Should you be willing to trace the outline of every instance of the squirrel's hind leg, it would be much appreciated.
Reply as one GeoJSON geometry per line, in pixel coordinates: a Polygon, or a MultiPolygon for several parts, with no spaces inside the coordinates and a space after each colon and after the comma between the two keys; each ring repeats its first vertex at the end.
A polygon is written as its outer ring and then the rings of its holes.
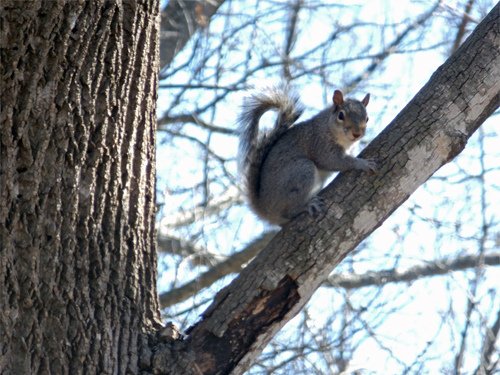
{"type": "Polygon", "coordinates": [[[311,216],[315,217],[325,210],[324,200],[314,194],[321,189],[322,181],[315,165],[310,159],[302,159],[294,163],[293,173],[289,175],[285,184],[287,200],[281,211],[281,215],[284,219],[289,220],[303,212],[308,212],[311,216]]]}

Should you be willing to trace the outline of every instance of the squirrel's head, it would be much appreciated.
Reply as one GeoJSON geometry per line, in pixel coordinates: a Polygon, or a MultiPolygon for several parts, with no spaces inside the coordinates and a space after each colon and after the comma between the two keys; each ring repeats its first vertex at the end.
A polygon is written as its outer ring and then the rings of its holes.
{"type": "Polygon", "coordinates": [[[333,111],[332,115],[336,126],[338,141],[346,147],[350,146],[364,136],[368,119],[366,108],[369,102],[370,94],[366,94],[362,101],[351,99],[344,100],[343,93],[339,90],[335,90],[333,97],[333,111]]]}

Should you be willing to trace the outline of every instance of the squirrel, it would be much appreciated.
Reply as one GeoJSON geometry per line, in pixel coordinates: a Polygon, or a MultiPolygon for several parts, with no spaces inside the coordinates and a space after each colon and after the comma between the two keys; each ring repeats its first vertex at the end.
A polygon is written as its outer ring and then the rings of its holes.
{"type": "Polygon", "coordinates": [[[327,178],[335,171],[345,171],[355,169],[365,171],[376,171],[376,162],[372,159],[364,159],[348,155],[346,151],[354,143],[364,136],[368,119],[366,109],[371,95],[367,94],[363,100],[345,99],[341,90],[335,90],[333,96],[333,104],[308,120],[295,124],[304,110],[296,94],[288,93],[287,88],[272,88],[262,92],[256,93],[245,99],[240,117],[239,169],[243,177],[245,192],[252,210],[261,218],[272,224],[282,225],[301,213],[307,212],[314,217],[325,210],[324,200],[316,195],[322,187],[327,178]],[[277,110],[278,114],[273,129],[266,133],[259,135],[259,122],[262,115],[272,109],[277,110]]]}

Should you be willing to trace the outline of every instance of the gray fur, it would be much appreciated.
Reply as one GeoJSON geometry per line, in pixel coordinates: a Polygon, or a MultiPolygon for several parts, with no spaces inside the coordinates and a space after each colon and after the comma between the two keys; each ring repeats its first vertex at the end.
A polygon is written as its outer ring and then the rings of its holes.
{"type": "Polygon", "coordinates": [[[315,195],[322,187],[326,179],[335,171],[343,171],[351,169],[374,170],[376,165],[373,161],[353,157],[346,154],[346,148],[363,136],[367,118],[364,103],[368,103],[369,95],[364,98],[363,103],[355,100],[343,100],[341,92],[335,93],[341,97],[341,104],[332,106],[320,112],[310,120],[293,125],[303,111],[296,95],[288,93],[286,89],[271,89],[267,92],[254,94],[245,100],[240,120],[241,131],[239,156],[240,171],[243,175],[246,193],[251,207],[258,216],[274,224],[282,224],[305,211],[316,216],[324,207],[323,201],[315,195]],[[259,120],[264,113],[272,109],[278,110],[278,117],[272,130],[266,134],[259,134],[259,120]],[[342,122],[338,118],[340,110],[346,118],[342,122]],[[353,134],[357,134],[358,138],[353,140],[353,134]]]}

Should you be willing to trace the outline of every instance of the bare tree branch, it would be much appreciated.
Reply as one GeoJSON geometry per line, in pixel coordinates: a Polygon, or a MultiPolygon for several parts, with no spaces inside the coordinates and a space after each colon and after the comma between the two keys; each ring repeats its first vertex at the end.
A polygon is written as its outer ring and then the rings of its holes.
{"type": "Polygon", "coordinates": [[[201,204],[188,211],[181,211],[176,214],[173,214],[169,216],[162,221],[162,226],[168,229],[173,229],[191,224],[204,217],[215,215],[231,206],[242,203],[243,201],[239,190],[235,188],[229,188],[225,193],[212,200],[207,204],[201,204]]]}
{"type": "Polygon", "coordinates": [[[390,56],[408,35],[429,20],[435,11],[439,8],[441,1],[437,1],[433,7],[427,12],[423,14],[408,26],[405,30],[398,34],[396,38],[381,52],[377,56],[373,61],[364,71],[364,72],[352,79],[345,85],[345,89],[347,92],[351,91],[363,80],[380,66],[386,58],[390,56]]]}
{"type": "MultiPolygon", "coordinates": [[[[418,280],[424,277],[430,277],[447,274],[451,272],[464,270],[476,267],[478,260],[478,255],[468,255],[450,259],[438,260],[423,266],[416,266],[404,271],[400,271],[393,269],[382,271],[370,272],[359,275],[350,274],[346,275],[333,275],[329,277],[325,284],[336,288],[353,289],[371,286],[384,285],[390,283],[409,282],[418,280]]],[[[500,265],[500,253],[495,253],[484,256],[484,265],[496,266],[500,265]]]]}
{"type": "Polygon", "coordinates": [[[252,259],[259,253],[261,249],[265,247],[274,236],[276,232],[268,232],[255,240],[242,251],[235,254],[211,268],[206,272],[195,279],[177,288],[164,293],[160,294],[160,303],[163,308],[176,304],[192,296],[202,289],[211,285],[216,281],[226,275],[240,271],[244,264],[248,262],[252,259]]]}
{"type": "Polygon", "coordinates": [[[284,52],[283,61],[284,59],[283,68],[283,75],[286,81],[289,82],[292,80],[292,75],[290,69],[290,60],[291,62],[290,54],[292,50],[295,43],[297,30],[298,16],[301,8],[303,4],[303,0],[295,0],[292,6],[291,12],[290,19],[287,26],[286,35],[286,40],[284,48],[284,52]]]}
{"type": "Polygon", "coordinates": [[[204,129],[222,134],[236,134],[235,129],[226,128],[207,123],[195,114],[187,114],[175,116],[170,116],[166,115],[162,117],[158,122],[158,127],[160,131],[166,129],[166,125],[174,123],[192,123],[197,125],[204,129]]]}
{"type": "Polygon", "coordinates": [[[171,236],[159,235],[158,238],[157,250],[159,253],[180,255],[184,259],[188,260],[191,266],[211,266],[221,261],[222,256],[217,254],[211,253],[200,247],[195,245],[191,242],[171,236]]]}
{"type": "Polygon", "coordinates": [[[488,329],[485,335],[485,340],[483,345],[479,367],[476,369],[475,374],[478,375],[482,375],[493,374],[497,368],[498,364],[498,359],[494,362],[492,362],[492,357],[495,350],[495,345],[497,340],[498,340],[500,328],[500,310],[498,310],[496,319],[491,329],[488,329]]]}
{"type": "MultiPolygon", "coordinates": [[[[390,283],[409,282],[428,277],[443,275],[476,267],[478,260],[478,255],[466,255],[459,258],[438,260],[424,266],[416,266],[404,271],[399,271],[394,269],[370,272],[363,274],[332,275],[325,281],[324,286],[349,290],[372,286],[386,285],[390,283]]],[[[199,277],[177,288],[161,294],[160,299],[162,309],[183,301],[209,286],[215,281],[232,273],[240,272],[243,264],[251,260],[270,240],[277,233],[269,232],[254,241],[246,248],[240,252],[233,255],[226,260],[215,266],[199,277]]],[[[500,253],[494,253],[484,256],[484,265],[493,266],[500,266],[500,253]]]]}
{"type": "Polygon", "coordinates": [[[459,26],[457,32],[451,51],[451,53],[454,53],[458,48],[462,42],[465,35],[466,27],[469,22],[470,18],[470,13],[475,0],[468,0],[459,26]]]}
{"type": "Polygon", "coordinates": [[[197,1],[189,0],[171,0],[161,15],[160,57],[160,65],[162,68],[169,65],[172,61],[174,57],[185,45],[191,36],[200,28],[204,28],[208,25],[211,18],[222,4],[225,0],[201,0],[197,1]]]}

